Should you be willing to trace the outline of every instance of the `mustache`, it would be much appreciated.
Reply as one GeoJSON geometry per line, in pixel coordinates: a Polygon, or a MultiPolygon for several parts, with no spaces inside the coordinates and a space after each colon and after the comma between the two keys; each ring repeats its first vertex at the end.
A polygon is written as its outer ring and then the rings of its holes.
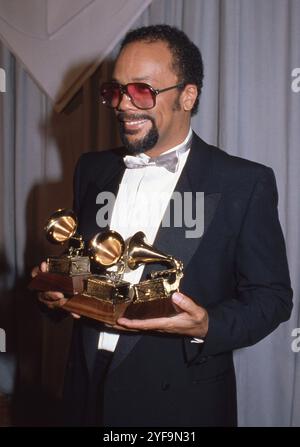
{"type": "Polygon", "coordinates": [[[153,124],[154,120],[153,117],[147,114],[139,114],[133,113],[119,112],[117,116],[118,121],[122,122],[123,121],[130,120],[149,119],[153,124]]]}

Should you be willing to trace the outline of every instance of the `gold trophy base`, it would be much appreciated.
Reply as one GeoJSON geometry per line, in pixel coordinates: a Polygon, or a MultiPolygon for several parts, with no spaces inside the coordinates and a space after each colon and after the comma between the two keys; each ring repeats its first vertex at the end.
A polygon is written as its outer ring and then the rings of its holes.
{"type": "Polygon", "coordinates": [[[47,259],[47,268],[48,272],[53,273],[63,274],[72,276],[75,275],[80,275],[90,273],[90,261],[89,257],[85,256],[72,256],[68,255],[68,256],[51,257],[47,259]]]}

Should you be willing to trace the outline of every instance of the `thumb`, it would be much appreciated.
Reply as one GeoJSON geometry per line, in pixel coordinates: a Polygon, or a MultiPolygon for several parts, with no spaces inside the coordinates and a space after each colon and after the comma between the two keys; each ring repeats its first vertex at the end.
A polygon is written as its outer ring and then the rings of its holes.
{"type": "Polygon", "coordinates": [[[196,303],[190,298],[183,294],[178,292],[174,292],[172,296],[172,300],[175,305],[180,308],[181,311],[184,311],[190,314],[194,313],[195,311],[198,307],[196,303]]]}
{"type": "Polygon", "coordinates": [[[40,265],[40,270],[43,272],[47,272],[47,264],[44,260],[40,265]]]}

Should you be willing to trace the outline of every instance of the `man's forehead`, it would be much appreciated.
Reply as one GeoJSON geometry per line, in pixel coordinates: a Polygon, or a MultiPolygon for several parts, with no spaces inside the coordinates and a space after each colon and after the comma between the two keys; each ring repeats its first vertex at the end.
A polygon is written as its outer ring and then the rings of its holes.
{"type": "Polygon", "coordinates": [[[117,61],[124,58],[128,58],[132,57],[138,58],[143,60],[151,58],[155,60],[162,62],[167,58],[167,60],[171,59],[172,57],[171,51],[166,42],[162,41],[149,42],[147,41],[135,41],[137,42],[132,42],[126,45],[120,52],[117,58],[117,61]],[[161,57],[163,53],[163,58],[161,57]]]}
{"type": "Polygon", "coordinates": [[[116,60],[114,70],[114,77],[117,78],[120,74],[129,73],[132,81],[143,81],[152,80],[155,75],[161,77],[161,71],[164,71],[167,76],[165,70],[172,72],[172,55],[166,43],[162,41],[151,42],[140,41],[127,44],[120,52],[116,60]]]}

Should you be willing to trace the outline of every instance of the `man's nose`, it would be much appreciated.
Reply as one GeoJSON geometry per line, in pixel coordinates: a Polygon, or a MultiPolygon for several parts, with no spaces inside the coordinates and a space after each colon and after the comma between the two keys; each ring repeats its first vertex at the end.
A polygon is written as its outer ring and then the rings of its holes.
{"type": "Polygon", "coordinates": [[[134,107],[131,100],[130,96],[125,92],[121,92],[121,99],[117,108],[117,110],[122,111],[134,108],[134,107]]]}

